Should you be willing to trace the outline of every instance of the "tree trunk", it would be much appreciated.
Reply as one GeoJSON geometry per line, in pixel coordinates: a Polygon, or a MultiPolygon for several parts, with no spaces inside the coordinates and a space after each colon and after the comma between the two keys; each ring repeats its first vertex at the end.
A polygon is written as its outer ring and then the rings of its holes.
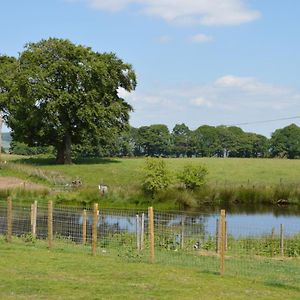
{"type": "Polygon", "coordinates": [[[66,133],[64,141],[65,142],[64,147],[65,145],[65,159],[64,164],[70,164],[72,163],[71,154],[71,135],[68,133],[66,133]]]}
{"type": "Polygon", "coordinates": [[[64,150],[63,142],[61,143],[57,146],[57,148],[56,163],[59,164],[64,164],[65,151],[64,150]]]}
{"type": "Polygon", "coordinates": [[[63,141],[58,145],[57,150],[56,162],[59,164],[70,164],[72,163],[71,154],[71,135],[68,133],[66,133],[64,139],[63,137],[63,141]]]}

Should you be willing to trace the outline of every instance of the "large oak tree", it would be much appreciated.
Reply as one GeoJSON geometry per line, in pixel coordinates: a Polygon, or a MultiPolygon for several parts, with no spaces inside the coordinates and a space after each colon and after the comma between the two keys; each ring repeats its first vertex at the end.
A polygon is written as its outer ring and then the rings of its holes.
{"type": "Polygon", "coordinates": [[[52,38],[35,43],[30,43],[26,45],[24,50],[17,59],[1,56],[0,61],[0,73],[2,77],[0,81],[0,103],[6,114],[6,120],[12,131],[13,139],[33,146],[38,145],[42,146],[53,145],[57,151],[57,163],[71,163],[71,145],[84,142],[96,145],[103,143],[128,127],[129,113],[133,108],[119,96],[118,91],[121,87],[130,92],[136,88],[136,77],[131,65],[125,63],[114,54],[110,53],[101,53],[95,52],[90,48],[74,44],[67,40],[52,38]]]}

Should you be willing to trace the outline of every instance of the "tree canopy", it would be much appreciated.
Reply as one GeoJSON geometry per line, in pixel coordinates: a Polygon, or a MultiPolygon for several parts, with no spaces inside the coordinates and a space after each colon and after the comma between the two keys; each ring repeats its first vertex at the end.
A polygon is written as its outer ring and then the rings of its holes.
{"type": "Polygon", "coordinates": [[[293,124],[290,125],[282,129],[277,129],[272,135],[270,143],[271,145],[270,150],[273,156],[278,157],[284,157],[292,159],[295,158],[300,158],[300,129],[297,125],[293,124]]]}
{"type": "Polygon", "coordinates": [[[24,142],[31,146],[54,146],[57,152],[57,163],[71,163],[71,145],[86,143],[97,146],[104,144],[116,137],[117,134],[128,128],[129,113],[133,108],[118,95],[120,87],[130,92],[136,88],[136,78],[135,73],[131,65],[125,63],[113,53],[101,53],[95,52],[90,48],[74,44],[67,40],[51,38],[35,43],[29,43],[17,58],[0,56],[0,109],[4,111],[6,120],[12,131],[13,140],[20,142],[24,142]]]}

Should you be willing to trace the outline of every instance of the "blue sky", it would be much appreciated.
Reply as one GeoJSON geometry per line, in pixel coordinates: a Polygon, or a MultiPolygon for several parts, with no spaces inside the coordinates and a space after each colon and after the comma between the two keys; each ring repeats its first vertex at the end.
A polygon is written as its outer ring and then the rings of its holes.
{"type": "MultiPolygon", "coordinates": [[[[235,124],[296,116],[300,115],[300,37],[298,32],[300,27],[300,1],[290,0],[126,0],[53,0],[49,1],[27,0],[11,0],[1,2],[0,33],[0,53],[17,56],[26,42],[34,42],[44,38],[52,37],[67,38],[74,42],[90,46],[96,51],[111,51],[116,53],[119,57],[132,64],[138,76],[138,86],[135,92],[130,94],[119,92],[135,109],[131,116],[131,125],[138,126],[159,123],[167,124],[170,129],[177,123],[186,123],[192,130],[203,124],[217,125],[224,124],[235,124]]],[[[269,136],[273,130],[287,125],[292,122],[287,120],[268,123],[252,124],[241,126],[244,130],[261,133],[269,136]]],[[[299,125],[300,118],[293,121],[299,125]]]]}

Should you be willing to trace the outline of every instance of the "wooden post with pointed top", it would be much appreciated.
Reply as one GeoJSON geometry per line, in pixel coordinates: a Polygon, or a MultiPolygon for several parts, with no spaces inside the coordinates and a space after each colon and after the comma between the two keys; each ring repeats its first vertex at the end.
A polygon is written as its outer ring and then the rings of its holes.
{"type": "Polygon", "coordinates": [[[225,210],[221,210],[220,219],[220,235],[221,239],[220,246],[220,274],[223,275],[225,271],[225,260],[226,242],[226,215],[225,210]]]}
{"type": "Polygon", "coordinates": [[[7,242],[11,243],[12,239],[12,201],[11,197],[8,197],[7,200],[7,234],[6,238],[7,242]]]}
{"type": "Polygon", "coordinates": [[[54,202],[50,201],[48,203],[48,248],[50,249],[52,248],[53,236],[53,203],[54,202]]]}
{"type": "Polygon", "coordinates": [[[97,246],[97,232],[98,214],[98,203],[94,203],[93,210],[93,216],[92,233],[92,255],[95,256],[96,256],[97,246]]]}
{"type": "Polygon", "coordinates": [[[150,247],[149,251],[149,255],[150,263],[154,263],[155,258],[154,247],[154,222],[153,207],[149,207],[148,210],[148,227],[149,243],[149,247],[150,247]]]}

